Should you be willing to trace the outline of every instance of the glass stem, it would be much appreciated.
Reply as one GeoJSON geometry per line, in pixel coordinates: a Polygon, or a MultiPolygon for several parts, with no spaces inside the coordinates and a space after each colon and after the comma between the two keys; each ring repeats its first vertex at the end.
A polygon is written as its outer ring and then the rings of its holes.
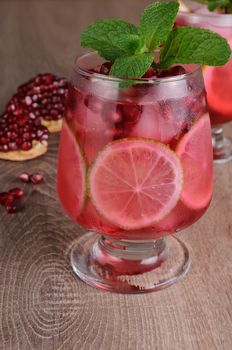
{"type": "Polygon", "coordinates": [[[144,241],[115,240],[110,238],[107,238],[102,236],[95,245],[93,251],[93,256],[92,265],[96,268],[104,266],[104,270],[113,275],[135,274],[135,275],[149,271],[160,266],[166,258],[167,252],[165,239],[144,241]]]}
{"type": "Polygon", "coordinates": [[[212,129],[212,140],[213,148],[214,162],[217,163],[224,163],[232,160],[232,146],[230,140],[225,137],[223,131],[223,127],[219,126],[212,129]]]}
{"type": "Polygon", "coordinates": [[[223,132],[223,128],[220,126],[213,128],[212,131],[213,141],[213,145],[214,149],[220,149],[224,146],[225,140],[224,134],[223,132]]]}

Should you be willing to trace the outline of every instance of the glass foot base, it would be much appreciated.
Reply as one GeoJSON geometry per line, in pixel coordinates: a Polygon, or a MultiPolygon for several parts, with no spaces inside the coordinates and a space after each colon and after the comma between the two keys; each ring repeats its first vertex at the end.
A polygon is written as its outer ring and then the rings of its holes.
{"type": "Polygon", "coordinates": [[[232,161],[232,144],[230,140],[224,136],[222,127],[217,127],[219,128],[214,128],[212,132],[213,155],[214,159],[214,163],[220,164],[221,163],[225,163],[231,161],[232,161]]]}
{"type": "Polygon", "coordinates": [[[172,236],[166,237],[157,241],[118,241],[103,237],[93,232],[88,232],[81,237],[75,244],[71,252],[71,264],[76,275],[88,284],[97,288],[119,293],[143,293],[161,290],[177,282],[185,276],[189,269],[190,263],[189,253],[185,245],[178,239],[172,236]]]}

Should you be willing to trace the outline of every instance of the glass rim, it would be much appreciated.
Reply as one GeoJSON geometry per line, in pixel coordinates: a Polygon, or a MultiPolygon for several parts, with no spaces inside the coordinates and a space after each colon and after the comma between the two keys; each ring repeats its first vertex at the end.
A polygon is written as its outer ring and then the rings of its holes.
{"type": "Polygon", "coordinates": [[[176,76],[159,78],[155,79],[145,78],[122,78],[104,75],[99,73],[93,72],[80,66],[80,61],[84,59],[92,56],[96,56],[102,58],[94,51],[92,52],[88,52],[77,57],[76,58],[74,62],[73,71],[87,77],[92,77],[99,80],[104,81],[115,82],[119,83],[125,81],[132,81],[143,84],[157,85],[157,84],[174,82],[184,80],[201,72],[201,65],[197,64],[184,64],[187,65],[191,65],[195,66],[195,69],[194,69],[190,72],[176,76]]]}
{"type": "Polygon", "coordinates": [[[206,20],[206,19],[212,21],[214,26],[219,26],[223,28],[225,28],[232,27],[232,14],[231,14],[210,13],[208,14],[204,13],[186,12],[182,10],[179,10],[177,17],[188,17],[190,16],[191,18],[196,20],[200,18],[206,20]]]}

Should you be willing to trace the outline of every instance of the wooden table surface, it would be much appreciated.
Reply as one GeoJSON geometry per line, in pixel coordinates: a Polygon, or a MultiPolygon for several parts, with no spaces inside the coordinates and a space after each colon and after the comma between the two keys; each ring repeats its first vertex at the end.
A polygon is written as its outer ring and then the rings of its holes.
{"type": "MultiPolygon", "coordinates": [[[[70,267],[69,260],[70,247],[83,230],[69,220],[62,210],[57,198],[56,189],[56,162],[59,137],[55,136],[50,139],[49,152],[39,159],[18,164],[0,160],[0,192],[19,184],[16,176],[23,170],[45,172],[45,183],[32,189],[27,198],[24,211],[13,215],[6,214],[4,210],[0,209],[0,349],[9,350],[96,350],[232,350],[232,210],[232,163],[215,167],[215,194],[209,210],[199,222],[178,235],[188,246],[191,254],[192,264],[190,271],[184,281],[160,292],[143,295],[119,295],[94,289],[77,279],[70,267]]],[[[79,41],[79,33],[89,22],[101,17],[118,16],[135,22],[142,8],[151,2],[142,0],[126,0],[122,2],[115,0],[0,0],[0,72],[1,76],[0,97],[1,110],[17,86],[39,72],[50,71],[60,75],[68,76],[74,57],[81,53],[79,41]]],[[[227,127],[227,131],[232,135],[232,128],[227,127]]]]}

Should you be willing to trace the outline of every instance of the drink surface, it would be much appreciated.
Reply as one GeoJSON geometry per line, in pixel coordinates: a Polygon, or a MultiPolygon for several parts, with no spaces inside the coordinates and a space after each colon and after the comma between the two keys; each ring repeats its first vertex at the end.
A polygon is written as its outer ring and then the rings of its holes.
{"type": "Polygon", "coordinates": [[[212,154],[210,124],[208,115],[206,114],[205,95],[201,78],[195,77],[158,84],[138,84],[126,89],[115,88],[113,83],[93,77],[79,77],[77,85],[70,85],[65,119],[61,136],[58,169],[58,193],[64,208],[71,218],[86,228],[120,239],[157,239],[166,234],[170,234],[193,223],[200,218],[207,208],[211,200],[213,184],[212,154]]]}
{"type": "MultiPolygon", "coordinates": [[[[203,73],[204,77],[211,122],[213,126],[228,122],[232,120],[232,102],[231,104],[232,96],[232,57],[229,62],[222,67],[203,67],[203,73]]],[[[191,13],[187,12],[180,12],[175,23],[179,26],[194,26],[209,29],[225,37],[228,41],[232,49],[232,15],[226,15],[209,12],[206,6],[190,1],[185,1],[186,5],[191,9],[191,13]]]]}

